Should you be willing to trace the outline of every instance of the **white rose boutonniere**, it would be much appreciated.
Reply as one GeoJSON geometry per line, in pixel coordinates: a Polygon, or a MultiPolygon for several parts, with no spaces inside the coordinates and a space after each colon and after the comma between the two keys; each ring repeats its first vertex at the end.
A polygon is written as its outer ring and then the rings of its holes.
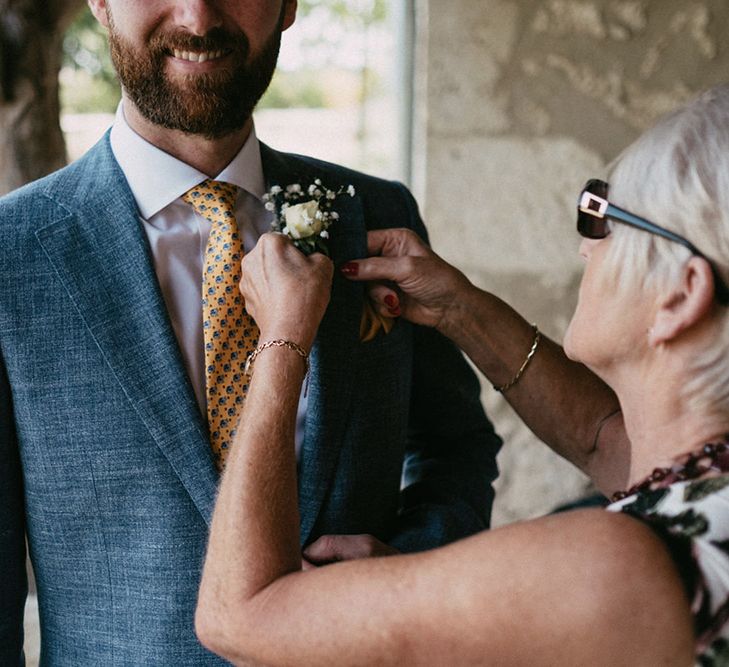
{"type": "MultiPolygon", "coordinates": [[[[339,218],[339,214],[332,207],[340,196],[355,197],[355,188],[351,185],[341,187],[337,190],[328,189],[320,179],[316,179],[307,188],[298,183],[285,186],[274,185],[263,198],[266,209],[273,213],[272,230],[287,235],[298,249],[307,255],[318,252],[329,256],[328,242],[329,236],[329,229],[339,218]]],[[[360,341],[367,342],[373,340],[379,332],[389,333],[394,323],[393,319],[381,315],[366,298],[364,305],[360,325],[360,341]]]]}
{"type": "Polygon", "coordinates": [[[322,230],[323,225],[317,201],[312,201],[307,202],[290,206],[284,210],[285,228],[286,233],[294,239],[297,240],[320,234],[322,230]]]}
{"type": "Polygon", "coordinates": [[[338,213],[332,209],[337,198],[345,194],[351,197],[355,197],[355,188],[351,185],[333,191],[323,185],[321,179],[316,179],[313,184],[304,189],[299,183],[283,187],[276,184],[263,198],[266,209],[274,214],[272,229],[290,237],[297,248],[308,255],[314,252],[320,252],[329,256],[328,246],[329,229],[333,223],[339,219],[338,213]]]}

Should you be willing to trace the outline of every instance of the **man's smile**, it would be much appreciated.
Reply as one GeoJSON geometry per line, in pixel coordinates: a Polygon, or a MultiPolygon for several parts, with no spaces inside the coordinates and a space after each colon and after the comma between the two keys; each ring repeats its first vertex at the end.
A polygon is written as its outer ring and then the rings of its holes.
{"type": "Polygon", "coordinates": [[[231,49],[219,49],[216,51],[187,51],[180,49],[171,49],[168,53],[176,59],[191,63],[202,63],[214,60],[221,60],[232,53],[231,49]]]}
{"type": "Polygon", "coordinates": [[[230,49],[211,51],[188,51],[173,49],[170,54],[176,59],[196,63],[203,63],[209,61],[218,60],[224,58],[232,52],[230,49]]]}

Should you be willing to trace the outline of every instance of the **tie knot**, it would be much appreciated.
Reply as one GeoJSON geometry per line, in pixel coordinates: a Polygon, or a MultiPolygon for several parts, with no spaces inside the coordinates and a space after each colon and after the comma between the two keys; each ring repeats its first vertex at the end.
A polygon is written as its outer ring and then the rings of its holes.
{"type": "Polygon", "coordinates": [[[212,222],[220,222],[234,217],[236,199],[238,190],[237,186],[221,181],[207,179],[183,194],[182,199],[189,204],[201,215],[212,222]]]}

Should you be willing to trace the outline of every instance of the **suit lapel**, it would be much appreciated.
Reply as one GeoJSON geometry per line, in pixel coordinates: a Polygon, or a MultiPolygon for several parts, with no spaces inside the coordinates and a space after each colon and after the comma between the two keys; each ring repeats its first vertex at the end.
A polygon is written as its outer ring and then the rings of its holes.
{"type": "MultiPolygon", "coordinates": [[[[313,528],[337,466],[352,398],[352,389],[355,383],[352,374],[359,348],[359,327],[363,303],[363,288],[361,284],[347,281],[336,270],[330,304],[322,322],[312,351],[305,436],[302,450],[299,480],[299,501],[301,516],[301,542],[306,543],[313,528]]],[[[339,198],[335,205],[341,219],[330,228],[330,252],[335,265],[339,266],[349,260],[366,256],[366,232],[361,200],[356,196],[339,198]]],[[[301,158],[280,154],[263,145],[261,149],[265,174],[269,187],[275,184],[283,186],[298,183],[305,187],[312,183],[315,178],[321,178],[328,187],[337,187],[343,184],[327,182],[328,174],[324,174],[301,158]]]]}
{"type": "Polygon", "coordinates": [[[153,267],[152,257],[138,216],[134,199],[112,154],[107,137],[84,160],[74,194],[70,196],[63,190],[46,193],[69,210],[70,214],[39,230],[36,236],[120,386],[206,520],[210,521],[217,482],[217,478],[203,421],[192,390],[153,267]]]}

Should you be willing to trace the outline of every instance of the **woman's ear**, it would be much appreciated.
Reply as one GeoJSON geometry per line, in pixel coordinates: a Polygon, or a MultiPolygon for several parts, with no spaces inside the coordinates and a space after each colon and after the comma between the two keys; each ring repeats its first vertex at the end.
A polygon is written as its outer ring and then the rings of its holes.
{"type": "Polygon", "coordinates": [[[714,301],[715,289],[713,272],[708,261],[702,257],[694,256],[689,260],[684,269],[681,283],[677,288],[663,299],[656,312],[653,324],[649,331],[648,338],[649,345],[654,347],[672,340],[701,320],[711,311],[714,301]]]}

